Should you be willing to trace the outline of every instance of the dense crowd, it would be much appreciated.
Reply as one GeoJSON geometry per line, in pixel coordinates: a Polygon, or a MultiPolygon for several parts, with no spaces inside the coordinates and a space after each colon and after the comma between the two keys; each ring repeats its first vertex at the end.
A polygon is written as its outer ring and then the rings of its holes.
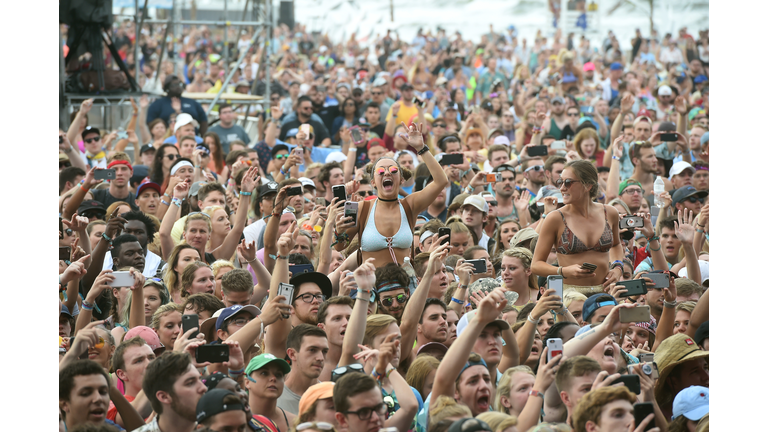
{"type": "Polygon", "coordinates": [[[113,39],[128,67],[140,62],[139,82],[147,94],[134,101],[125,129],[103,130],[89,120],[93,99],[74,108],[69,126],[59,131],[59,271],[60,275],[59,366],[60,429],[70,431],[402,431],[709,431],[709,269],[708,32],[643,36],[640,29],[627,47],[611,33],[600,43],[573,34],[522,38],[513,26],[470,41],[441,29],[420,31],[410,43],[391,31],[370,41],[333,41],[300,25],[275,27],[268,44],[250,47],[252,33],[230,34],[226,45],[220,32],[192,26],[163,46],[164,29],[149,25],[139,31],[126,22],[115,24],[113,39]],[[211,107],[184,96],[185,92],[218,92],[231,68],[237,72],[219,103],[211,107]],[[266,97],[265,110],[226,99],[232,91],[266,97]],[[250,133],[241,125],[252,116],[259,126],[250,133]],[[244,62],[225,65],[245,51],[244,62]]]}

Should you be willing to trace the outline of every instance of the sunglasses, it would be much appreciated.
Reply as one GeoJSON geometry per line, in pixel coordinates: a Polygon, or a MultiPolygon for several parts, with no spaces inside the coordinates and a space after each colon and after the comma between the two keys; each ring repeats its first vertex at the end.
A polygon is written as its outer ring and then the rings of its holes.
{"type": "Polygon", "coordinates": [[[516,169],[508,165],[501,165],[495,168],[495,172],[500,173],[506,171],[510,171],[514,173],[516,169]]]}
{"type": "Polygon", "coordinates": [[[286,159],[290,156],[287,154],[279,154],[275,156],[274,159],[278,160],[285,159],[286,159]]]}
{"type": "Polygon", "coordinates": [[[332,376],[331,381],[336,382],[339,378],[347,373],[354,372],[363,372],[364,374],[364,369],[363,364],[355,363],[345,366],[338,367],[332,371],[332,376]]]}
{"type": "Polygon", "coordinates": [[[362,197],[370,196],[374,196],[375,194],[374,195],[373,191],[358,191],[357,193],[362,197]]]}
{"type": "Polygon", "coordinates": [[[176,159],[182,157],[178,154],[169,154],[164,156],[166,158],[167,158],[172,161],[176,159]]]}
{"type": "Polygon", "coordinates": [[[382,92],[371,92],[371,95],[376,96],[383,94],[382,92]]]}
{"type": "Polygon", "coordinates": [[[437,128],[438,127],[442,128],[446,128],[446,124],[436,123],[437,124],[433,124],[433,128],[437,128]]]}
{"type": "MultiPolygon", "coordinates": [[[[400,169],[396,166],[390,166],[389,168],[389,172],[393,175],[398,173],[400,169]]],[[[383,168],[378,168],[376,172],[379,176],[383,176],[386,172],[386,168],[381,167],[383,168]]]]}
{"type": "Polygon", "coordinates": [[[544,166],[542,165],[533,165],[535,166],[528,167],[525,171],[526,173],[532,170],[537,171],[542,171],[544,170],[544,166]]]}
{"type": "Polygon", "coordinates": [[[705,200],[705,198],[695,196],[691,196],[680,201],[687,201],[694,204],[698,202],[704,204],[705,200]]]}
{"type": "Polygon", "coordinates": [[[97,142],[101,140],[101,137],[98,137],[97,135],[97,137],[85,139],[84,140],[85,143],[97,142]]]}
{"type": "Polygon", "coordinates": [[[496,201],[488,201],[486,202],[490,205],[488,206],[498,206],[498,202],[496,201]]]}
{"type": "Polygon", "coordinates": [[[100,335],[98,338],[98,341],[94,346],[95,349],[102,349],[105,345],[105,341],[100,335]]]}
{"type": "Polygon", "coordinates": [[[567,190],[568,189],[575,183],[580,183],[580,181],[571,179],[562,179],[562,178],[555,181],[555,185],[557,188],[561,188],[564,184],[567,190]]]}
{"type": "Polygon", "coordinates": [[[405,294],[400,294],[396,296],[383,299],[380,300],[382,306],[387,307],[391,307],[395,301],[399,304],[402,305],[406,303],[409,297],[405,294]]]}

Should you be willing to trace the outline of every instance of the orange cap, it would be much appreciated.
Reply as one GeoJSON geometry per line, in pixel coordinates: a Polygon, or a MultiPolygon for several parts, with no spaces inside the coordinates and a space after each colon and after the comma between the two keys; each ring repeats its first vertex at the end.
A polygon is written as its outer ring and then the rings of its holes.
{"type": "Polygon", "coordinates": [[[298,415],[299,417],[310,408],[316,400],[330,398],[333,396],[333,392],[334,382],[322,382],[311,386],[305,391],[300,400],[299,405],[299,410],[298,415]]]}

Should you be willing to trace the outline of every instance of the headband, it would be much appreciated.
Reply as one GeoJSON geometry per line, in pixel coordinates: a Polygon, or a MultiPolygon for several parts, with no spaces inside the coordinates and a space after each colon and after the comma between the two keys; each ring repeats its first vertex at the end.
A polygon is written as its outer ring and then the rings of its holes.
{"type": "Polygon", "coordinates": [[[423,243],[426,239],[431,237],[431,236],[435,235],[435,233],[431,231],[428,230],[421,234],[421,235],[419,239],[420,243],[423,243]]]}
{"type": "Polygon", "coordinates": [[[113,166],[121,164],[125,165],[132,171],[133,171],[133,167],[129,161],[121,160],[114,160],[107,165],[107,169],[111,169],[113,166]]]}
{"type": "Polygon", "coordinates": [[[465,364],[459,374],[459,378],[467,368],[474,366],[484,366],[485,368],[489,368],[488,367],[485,361],[481,358],[479,362],[475,362],[469,361],[465,364]]]}
{"type": "Polygon", "coordinates": [[[390,281],[383,281],[377,285],[376,284],[376,289],[377,293],[380,293],[392,290],[404,288],[399,282],[392,280],[388,280],[390,281]]]}
{"type": "Polygon", "coordinates": [[[185,166],[188,166],[194,168],[193,164],[188,161],[183,161],[177,164],[171,169],[170,174],[172,176],[181,168],[185,166]]]}

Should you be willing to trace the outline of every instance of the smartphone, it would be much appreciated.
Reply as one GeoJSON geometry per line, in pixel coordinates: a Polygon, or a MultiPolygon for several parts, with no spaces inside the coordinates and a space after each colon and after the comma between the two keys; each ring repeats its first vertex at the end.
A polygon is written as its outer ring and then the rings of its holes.
{"type": "Polygon", "coordinates": [[[613,384],[623,383],[630,391],[637,395],[641,394],[641,390],[639,376],[635,374],[628,374],[626,375],[622,375],[614,380],[613,384]]]}
{"type": "Polygon", "coordinates": [[[349,129],[353,143],[356,145],[359,145],[365,141],[365,138],[362,131],[359,126],[354,126],[349,129]]]}
{"type": "Polygon", "coordinates": [[[182,316],[182,335],[191,329],[197,328],[199,333],[200,326],[199,328],[199,319],[198,315],[194,314],[186,314],[182,316]]]}
{"type": "Polygon", "coordinates": [[[59,260],[68,261],[72,260],[71,259],[71,247],[67,246],[65,247],[59,247],[59,260]]]}
{"type": "Polygon", "coordinates": [[[580,112],[588,116],[592,116],[594,113],[594,107],[590,106],[581,106],[580,108],[580,112]]]}
{"type": "Polygon", "coordinates": [[[116,135],[117,140],[128,139],[128,135],[126,131],[118,131],[116,135]]]}
{"type": "Polygon", "coordinates": [[[358,202],[351,201],[347,201],[344,205],[344,218],[352,217],[352,222],[356,225],[357,220],[358,206],[358,202]]]}
{"type": "Polygon", "coordinates": [[[443,154],[443,155],[440,161],[440,165],[446,166],[451,165],[458,165],[463,163],[463,154],[443,154]]]}
{"type": "Polygon", "coordinates": [[[474,266],[474,270],[475,274],[483,274],[487,272],[487,264],[485,259],[475,259],[473,260],[467,260],[466,262],[471,264],[474,266]]]}
{"type": "Polygon", "coordinates": [[[554,150],[564,150],[566,149],[566,145],[565,141],[559,140],[558,141],[554,141],[550,144],[550,148],[554,150]]]}
{"type": "Polygon", "coordinates": [[[297,146],[295,149],[295,153],[299,158],[303,159],[304,155],[304,150],[302,146],[297,146]]]}
{"type": "Polygon", "coordinates": [[[485,177],[486,182],[490,183],[494,183],[497,182],[497,174],[495,173],[487,173],[486,172],[485,177]]]}
{"type": "Polygon", "coordinates": [[[97,169],[94,174],[94,179],[97,180],[111,180],[116,178],[116,170],[114,169],[97,169]]]}
{"type": "Polygon", "coordinates": [[[620,322],[625,323],[650,322],[650,306],[644,305],[646,306],[637,306],[633,308],[628,309],[620,308],[620,322]]]}
{"type": "Polygon", "coordinates": [[[643,276],[649,278],[655,284],[652,288],[669,288],[669,273],[648,273],[643,276]]]}
{"type": "Polygon", "coordinates": [[[547,289],[554,289],[555,291],[554,295],[559,296],[562,300],[563,296],[563,277],[555,275],[551,275],[547,277],[547,289]]]}
{"type": "Polygon", "coordinates": [[[212,362],[210,363],[220,363],[229,361],[229,345],[215,344],[217,345],[204,345],[198,346],[195,350],[195,361],[198,363],[212,362]]]}
{"type": "Polygon", "coordinates": [[[293,196],[302,195],[302,187],[300,186],[297,186],[293,187],[287,188],[287,196],[293,196]]]}
{"type": "Polygon", "coordinates": [[[440,227],[438,230],[438,238],[442,237],[447,235],[447,238],[442,241],[441,244],[449,244],[450,242],[451,229],[447,227],[440,227]]]}
{"type": "Polygon", "coordinates": [[[113,281],[109,282],[109,286],[116,287],[129,287],[133,286],[134,282],[134,276],[128,271],[114,271],[111,273],[115,278],[113,281]]]}
{"type": "Polygon", "coordinates": [[[538,145],[540,146],[532,146],[527,148],[527,154],[532,157],[535,156],[544,156],[548,155],[548,150],[547,146],[543,145],[538,145]]]}
{"type": "Polygon", "coordinates": [[[664,133],[660,134],[660,140],[663,142],[676,142],[678,138],[677,137],[677,133],[672,132],[674,133],[664,133]]]}
{"type": "Polygon", "coordinates": [[[589,263],[584,262],[581,266],[582,269],[586,269],[592,271],[594,271],[597,267],[596,265],[589,263]]]}
{"type": "Polygon", "coordinates": [[[617,285],[624,286],[627,290],[627,292],[619,295],[619,297],[627,297],[646,294],[647,292],[647,288],[644,280],[640,279],[635,279],[633,280],[629,280],[618,282],[617,285]]]}
{"type": "Polygon", "coordinates": [[[655,363],[651,362],[646,362],[640,365],[631,365],[632,369],[629,371],[636,371],[638,366],[645,375],[649,376],[653,379],[658,379],[658,369],[655,363]]]}
{"type": "Polygon", "coordinates": [[[333,195],[333,196],[337,198],[337,202],[343,202],[347,200],[347,195],[345,185],[337,185],[332,187],[333,195]]]}
{"type": "MultiPolygon", "coordinates": [[[[640,402],[633,405],[634,411],[635,427],[639,426],[649,415],[654,413],[654,406],[652,402],[640,402]]],[[[648,431],[655,428],[655,420],[651,420],[647,426],[642,431],[648,431]]]]}
{"type": "Polygon", "coordinates": [[[319,206],[326,206],[326,203],[325,198],[321,197],[317,197],[315,201],[316,205],[319,206]]]}
{"type": "Polygon", "coordinates": [[[289,266],[289,270],[293,276],[295,276],[302,273],[309,273],[314,271],[312,264],[295,264],[297,265],[293,265],[289,266]]]}
{"type": "Polygon", "coordinates": [[[310,131],[310,125],[308,124],[301,124],[299,130],[305,133],[306,138],[304,139],[309,139],[310,131]]]}
{"type": "Polygon", "coordinates": [[[638,358],[641,363],[652,363],[654,359],[654,354],[652,353],[640,353],[638,358]]]}
{"type": "Polygon", "coordinates": [[[278,294],[287,297],[282,303],[291,305],[293,299],[294,285],[280,282],[278,288],[278,294]]]}
{"type": "Polygon", "coordinates": [[[644,227],[644,221],[642,217],[636,216],[626,216],[619,220],[619,229],[634,229],[644,227]]]}
{"type": "Polygon", "coordinates": [[[562,354],[563,350],[563,344],[562,339],[558,338],[551,338],[547,340],[547,362],[551,361],[553,357],[562,354]]]}

